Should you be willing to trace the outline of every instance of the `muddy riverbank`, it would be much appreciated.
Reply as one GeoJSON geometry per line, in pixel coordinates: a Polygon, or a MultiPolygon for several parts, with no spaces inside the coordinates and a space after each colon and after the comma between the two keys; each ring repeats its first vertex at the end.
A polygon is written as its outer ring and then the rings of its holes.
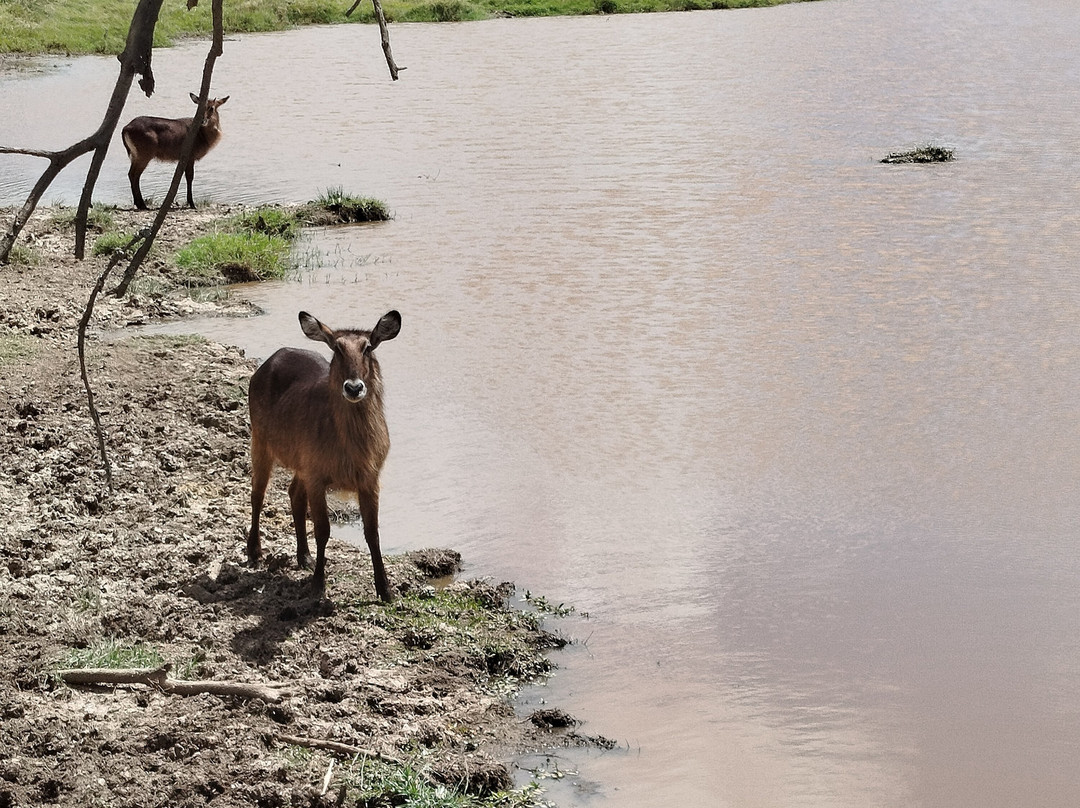
{"type": "MultiPolygon", "coordinates": [[[[545,674],[549,650],[562,644],[533,611],[511,608],[513,586],[499,582],[454,580],[461,560],[453,550],[433,549],[388,560],[399,599],[389,606],[376,601],[367,553],[332,538],[328,553],[328,587],[321,599],[310,592],[308,571],[296,569],[282,473],[276,476],[264,529],[267,564],[252,570],[243,563],[249,475],[246,382],[255,365],[237,349],[192,337],[99,339],[104,330],[210,310],[233,315],[251,312],[242,300],[197,301],[177,292],[168,260],[170,251],[234,209],[217,207],[171,216],[154,261],[126,300],[101,300],[87,357],[113,465],[114,489],[106,481],[78,370],[75,330],[103,257],[76,263],[69,256],[72,234],[63,212],[43,210],[31,221],[18,262],[0,268],[0,496],[7,523],[0,537],[0,806],[52,804],[130,806],[401,805],[408,778],[487,798],[512,786],[511,759],[522,750],[598,742],[554,721],[514,714],[512,696],[519,682],[545,674]],[[281,697],[176,693],[146,685],[67,686],[56,679],[58,668],[163,667],[173,679],[275,686],[281,697]]],[[[527,787],[499,805],[529,805],[543,798],[527,787]]],[[[119,229],[136,229],[135,213],[114,211],[119,229]]]]}

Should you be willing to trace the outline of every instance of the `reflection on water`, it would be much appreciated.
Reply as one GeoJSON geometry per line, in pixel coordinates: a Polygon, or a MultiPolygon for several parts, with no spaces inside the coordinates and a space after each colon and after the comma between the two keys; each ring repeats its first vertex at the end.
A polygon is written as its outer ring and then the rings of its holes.
{"type": "MultiPolygon", "coordinates": [[[[333,185],[386,199],[397,218],[383,225],[316,232],[302,248],[312,268],[302,282],[252,290],[266,318],[205,323],[204,331],[263,357],[284,342],[305,343],[294,318],[302,306],[331,324],[365,324],[392,306],[404,314],[400,338],[380,349],[394,447],[384,475],[383,536],[388,553],[437,543],[462,549],[475,574],[503,577],[591,614],[564,627],[587,641],[562,655],[563,670],[538,697],[563,705],[622,746],[616,752],[567,754],[559,765],[581,771],[558,788],[561,805],[1058,806],[1080,803],[1074,756],[1080,745],[1080,607],[1076,537],[1080,420],[1074,401],[1079,375],[1075,142],[1080,9],[1058,2],[844,0],[750,11],[397,27],[394,48],[408,72],[391,84],[369,28],[330,28],[230,42],[214,85],[231,97],[223,142],[196,173],[196,191],[219,198],[304,200],[333,185]],[[935,166],[879,166],[877,157],[931,139],[956,148],[958,162],[935,166]],[[327,82],[321,55],[353,53],[357,66],[327,82]]],[[[0,83],[0,103],[29,105],[43,92],[80,94],[112,79],[99,60],[80,61],[66,74],[0,83]]],[[[198,47],[157,54],[159,77],[202,64],[198,47]]],[[[125,202],[124,166],[107,167],[100,198],[125,202]]],[[[0,192],[7,202],[17,181],[0,162],[0,192]]]]}

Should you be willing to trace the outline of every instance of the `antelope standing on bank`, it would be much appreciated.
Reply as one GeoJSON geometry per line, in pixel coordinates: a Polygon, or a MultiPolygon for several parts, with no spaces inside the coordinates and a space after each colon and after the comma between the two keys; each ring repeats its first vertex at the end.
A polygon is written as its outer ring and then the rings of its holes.
{"type": "Polygon", "coordinates": [[[398,336],[402,320],[397,310],[386,313],[372,330],[334,330],[304,311],[299,314],[300,327],[308,338],[326,343],[334,352],[330,363],[313,351],[290,348],[279,349],[254,372],[248,388],[251,425],[252,486],[251,497],[252,517],[247,546],[248,561],[255,566],[261,554],[259,523],[265,492],[275,463],[294,471],[288,492],[296,537],[298,566],[305,567],[310,563],[305,520],[310,509],[317,549],[313,580],[319,590],[325,585],[325,548],[331,532],[326,499],[327,489],[356,491],[366,541],[371,555],[376,591],[383,601],[393,600],[381,553],[378,527],[379,475],[391,445],[383,410],[383,388],[380,366],[372,351],[381,343],[398,336]]]}
{"type": "MultiPolygon", "coordinates": [[[[141,116],[133,119],[122,129],[122,138],[130,160],[129,177],[135,207],[142,210],[147,208],[142,195],[139,182],[142,174],[151,161],[178,162],[184,140],[193,122],[193,118],[172,119],[149,116],[141,116]]],[[[221,132],[218,108],[228,100],[228,96],[218,99],[208,99],[202,122],[197,135],[194,150],[185,171],[187,190],[187,206],[193,209],[192,182],[195,162],[203,158],[220,140],[221,132]]],[[[190,97],[197,105],[199,97],[191,92],[190,97]]]]}

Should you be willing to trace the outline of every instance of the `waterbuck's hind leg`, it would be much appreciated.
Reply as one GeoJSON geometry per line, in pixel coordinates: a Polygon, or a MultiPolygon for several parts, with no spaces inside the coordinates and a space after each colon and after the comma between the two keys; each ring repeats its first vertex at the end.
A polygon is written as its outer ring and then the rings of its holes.
{"type": "Polygon", "coordinates": [[[253,566],[257,565],[262,553],[259,527],[261,510],[264,502],[265,493],[272,470],[273,460],[260,442],[253,440],[252,445],[252,460],[251,525],[248,536],[247,547],[247,555],[249,564],[253,566]]]}
{"type": "Polygon", "coordinates": [[[193,199],[192,188],[194,165],[194,155],[188,164],[185,170],[185,174],[187,191],[187,207],[194,209],[196,207],[193,199]]]}
{"type": "Polygon", "coordinates": [[[326,492],[324,488],[308,491],[308,503],[313,524],[316,544],[316,560],[313,575],[313,589],[320,593],[325,587],[326,546],[330,535],[329,514],[326,499],[326,492]]]}
{"type": "Polygon", "coordinates": [[[294,476],[289,487],[289,493],[293,523],[297,541],[297,568],[310,568],[310,556],[307,538],[307,528],[306,524],[308,503],[307,491],[303,483],[298,477],[294,476]]]}

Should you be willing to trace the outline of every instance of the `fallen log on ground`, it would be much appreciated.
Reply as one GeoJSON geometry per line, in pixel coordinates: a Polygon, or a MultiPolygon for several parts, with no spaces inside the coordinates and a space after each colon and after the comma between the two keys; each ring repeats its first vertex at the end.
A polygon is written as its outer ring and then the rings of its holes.
{"type": "Polygon", "coordinates": [[[284,684],[266,684],[208,680],[177,680],[168,677],[169,665],[160,668],[112,669],[68,669],[56,671],[56,676],[69,685],[145,685],[170,693],[185,695],[209,694],[224,696],[233,696],[249,699],[259,698],[269,702],[278,702],[290,693],[284,684]]]}

